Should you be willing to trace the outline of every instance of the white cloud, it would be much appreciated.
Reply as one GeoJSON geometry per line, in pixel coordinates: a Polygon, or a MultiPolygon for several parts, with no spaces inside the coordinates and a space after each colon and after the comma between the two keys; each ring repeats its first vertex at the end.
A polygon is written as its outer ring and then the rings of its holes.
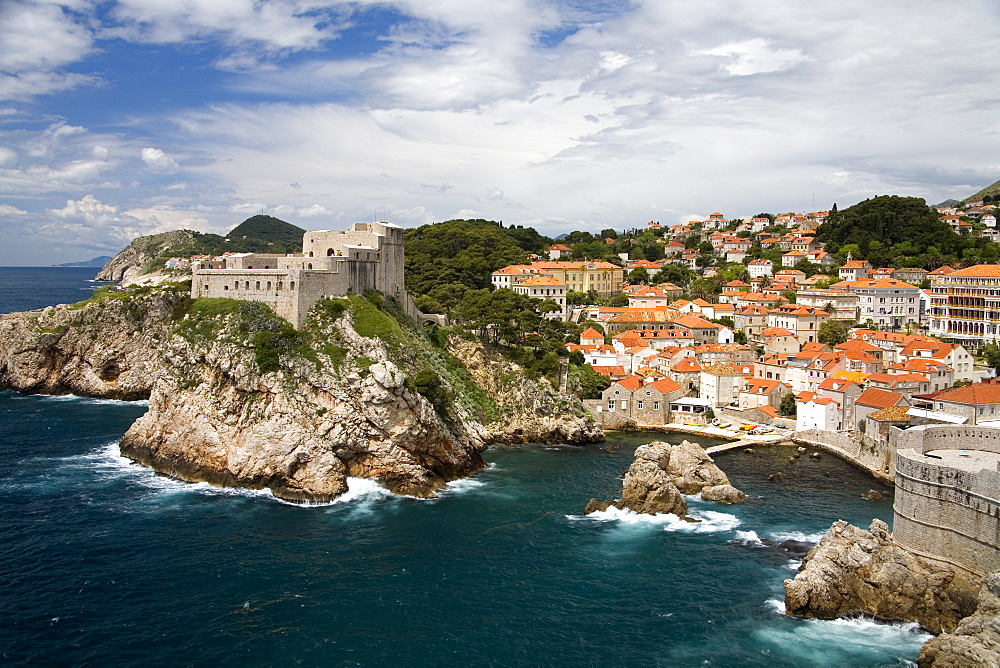
{"type": "Polygon", "coordinates": [[[335,37],[340,23],[335,3],[311,2],[288,0],[273,0],[269,2],[255,2],[251,0],[188,0],[182,3],[166,3],[159,0],[119,0],[113,11],[123,27],[111,33],[129,39],[159,43],[179,43],[194,38],[219,37],[233,46],[251,40],[270,50],[314,48],[323,41],[335,37]]]}
{"type": "Polygon", "coordinates": [[[158,148],[146,147],[140,151],[141,158],[154,172],[169,173],[177,172],[179,166],[174,158],[158,148]]]}
{"type": "MultiPolygon", "coordinates": [[[[172,224],[223,230],[262,210],[303,226],[331,226],[379,216],[412,225],[452,217],[488,217],[559,233],[571,226],[599,229],[683,218],[690,211],[721,211],[732,217],[766,211],[845,206],[878,192],[920,195],[939,201],[996,179],[995,138],[1000,132],[993,91],[1000,89],[1000,43],[982,38],[973,59],[955,45],[1000,28],[1000,18],[981,2],[914,0],[903,23],[896,8],[870,3],[800,3],[787,0],[691,2],[592,3],[534,0],[488,3],[436,0],[380,2],[207,0],[124,0],[111,8],[119,23],[98,29],[99,36],[182,47],[197,39],[205,64],[228,70],[221,85],[169,114],[120,112],[130,120],[113,133],[95,133],[73,116],[29,131],[23,123],[0,139],[0,196],[34,212],[87,192],[122,209],[99,229],[149,230],[172,224]],[[380,28],[362,52],[324,51],[351,20],[363,35],[380,28]],[[364,24],[366,10],[390,8],[404,18],[391,27],[364,24]]],[[[63,53],[58,45],[36,48],[31,72],[44,86],[77,85],[60,79],[60,65],[96,46],[80,42],[63,53]]],[[[84,4],[62,17],[79,16],[84,38],[94,18],[84,4]]]]}
{"type": "Polygon", "coordinates": [[[0,23],[3,27],[4,38],[0,43],[0,72],[17,73],[48,70],[75,62],[91,51],[92,37],[85,26],[78,23],[55,2],[40,2],[28,0],[6,0],[0,7],[0,23]]]}
{"type": "Polygon", "coordinates": [[[811,59],[796,49],[773,49],[767,39],[757,38],[735,43],[728,43],[715,48],[695,52],[701,54],[724,57],[729,61],[722,64],[722,68],[729,74],[735,76],[746,76],[755,74],[776,72],[785,70],[797,64],[811,59]]]}
{"type": "Polygon", "coordinates": [[[20,209],[12,205],[6,204],[0,204],[0,215],[30,215],[29,212],[20,209]]]}

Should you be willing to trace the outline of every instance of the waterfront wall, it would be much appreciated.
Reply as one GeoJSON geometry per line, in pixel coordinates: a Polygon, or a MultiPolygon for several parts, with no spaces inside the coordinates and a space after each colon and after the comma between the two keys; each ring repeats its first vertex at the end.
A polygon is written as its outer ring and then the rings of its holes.
{"type": "Polygon", "coordinates": [[[881,481],[891,484],[893,480],[893,472],[895,464],[895,452],[892,448],[869,445],[844,433],[816,429],[796,431],[791,438],[794,442],[832,453],[866,471],[881,481]]]}
{"type": "Polygon", "coordinates": [[[1000,471],[989,468],[977,471],[950,464],[948,459],[932,459],[923,455],[934,450],[975,450],[1000,454],[1000,430],[965,426],[929,426],[908,429],[900,435],[896,466],[893,535],[897,543],[914,553],[952,563],[978,576],[1000,569],[1000,471]]]}

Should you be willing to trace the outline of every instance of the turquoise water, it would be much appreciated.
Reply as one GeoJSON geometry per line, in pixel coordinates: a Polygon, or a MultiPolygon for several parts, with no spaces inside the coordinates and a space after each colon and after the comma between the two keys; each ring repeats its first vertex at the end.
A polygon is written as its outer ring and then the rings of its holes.
{"type": "Polygon", "coordinates": [[[394,497],[367,481],[353,480],[348,497],[330,505],[305,507],[285,504],[264,493],[185,484],[159,476],[118,456],[117,439],[146,408],[140,404],[0,392],[0,656],[5,664],[164,665],[399,665],[714,666],[897,665],[915,659],[924,636],[903,625],[880,625],[864,620],[824,622],[792,619],[781,615],[782,580],[793,575],[797,556],[761,545],[761,539],[814,541],[838,518],[867,526],[872,517],[891,518],[891,497],[876,503],[860,498],[869,488],[890,491],[834,457],[790,463],[785,448],[727,454],[717,459],[735,483],[754,498],[740,507],[690,501],[699,523],[624,515],[582,516],[589,497],[615,497],[635,446],[658,437],[650,434],[614,435],[602,446],[494,448],[485,453],[491,467],[474,479],[456,482],[435,501],[394,497]],[[786,471],[786,482],[768,482],[768,473],[786,471]]]}

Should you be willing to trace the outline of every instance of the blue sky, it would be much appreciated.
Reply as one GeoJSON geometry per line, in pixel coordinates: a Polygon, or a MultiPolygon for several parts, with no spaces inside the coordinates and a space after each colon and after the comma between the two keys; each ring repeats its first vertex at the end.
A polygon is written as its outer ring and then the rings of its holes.
{"type": "Polygon", "coordinates": [[[536,227],[545,234],[638,226],[651,219],[668,223],[721,211],[730,217],[846,206],[879,193],[921,196],[932,202],[963,197],[1000,178],[1000,43],[995,39],[1000,23],[996,0],[824,1],[773,0],[741,1],[430,0],[390,2],[305,0],[124,0],[119,2],[4,0],[0,13],[0,265],[43,265],[114,253],[136,236],[181,228],[223,233],[260,210],[306,228],[338,228],[379,217],[408,227],[458,217],[480,217],[536,227]]]}

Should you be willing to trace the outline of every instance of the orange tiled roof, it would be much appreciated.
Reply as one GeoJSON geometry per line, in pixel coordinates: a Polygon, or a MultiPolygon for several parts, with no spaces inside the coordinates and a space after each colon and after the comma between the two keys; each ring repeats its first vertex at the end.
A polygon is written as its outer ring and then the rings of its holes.
{"type": "Polygon", "coordinates": [[[949,274],[950,277],[996,277],[1000,278],[1000,264],[981,264],[963,269],[957,270],[949,274]]]}
{"type": "Polygon", "coordinates": [[[856,401],[856,404],[872,407],[881,408],[885,408],[897,405],[898,402],[903,399],[903,396],[897,393],[875,388],[866,388],[856,401]]]}
{"type": "Polygon", "coordinates": [[[939,400],[970,404],[983,404],[1000,403],[1000,384],[993,382],[982,382],[944,391],[938,394],[936,399],[939,400]]]}

